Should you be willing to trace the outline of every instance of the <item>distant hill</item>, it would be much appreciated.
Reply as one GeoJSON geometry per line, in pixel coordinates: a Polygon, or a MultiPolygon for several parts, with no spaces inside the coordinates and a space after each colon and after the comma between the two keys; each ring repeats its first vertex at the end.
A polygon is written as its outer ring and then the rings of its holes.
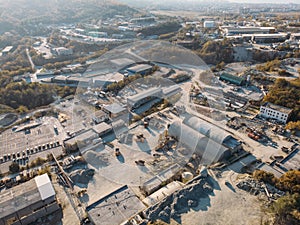
{"type": "Polygon", "coordinates": [[[124,4],[109,0],[0,0],[0,34],[14,27],[19,26],[42,24],[48,25],[49,24],[72,23],[88,21],[95,18],[97,20],[112,17],[115,15],[131,16],[139,12],[138,11],[124,4]]]}

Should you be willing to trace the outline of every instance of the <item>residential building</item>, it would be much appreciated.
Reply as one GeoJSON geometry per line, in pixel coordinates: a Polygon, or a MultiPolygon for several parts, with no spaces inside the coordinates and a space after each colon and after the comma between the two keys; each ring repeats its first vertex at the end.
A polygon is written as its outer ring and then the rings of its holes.
{"type": "Polygon", "coordinates": [[[0,194],[0,225],[5,225],[9,224],[11,225],[30,224],[34,223],[37,219],[50,214],[60,209],[60,207],[56,200],[56,194],[48,175],[47,174],[43,174],[32,179],[24,183],[3,191],[0,194]]]}
{"type": "Polygon", "coordinates": [[[281,122],[285,124],[288,120],[293,110],[282,106],[277,105],[267,102],[265,102],[260,108],[260,115],[266,118],[269,118],[274,119],[281,122]]]}

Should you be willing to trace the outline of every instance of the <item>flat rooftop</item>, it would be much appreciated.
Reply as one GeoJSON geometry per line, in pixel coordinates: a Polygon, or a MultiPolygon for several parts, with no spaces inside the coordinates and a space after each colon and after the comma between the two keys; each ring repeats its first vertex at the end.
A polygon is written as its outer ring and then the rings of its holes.
{"type": "Polygon", "coordinates": [[[152,66],[148,64],[140,64],[138,65],[137,65],[127,68],[127,70],[137,72],[135,73],[143,72],[143,71],[152,69],[152,66]]]}
{"type": "Polygon", "coordinates": [[[119,224],[125,221],[129,218],[133,216],[137,213],[145,209],[146,207],[137,197],[131,189],[129,189],[127,185],[122,187],[102,198],[93,204],[86,208],[91,219],[97,225],[106,225],[119,224]]]}
{"type": "Polygon", "coordinates": [[[55,195],[55,192],[49,178],[47,174],[43,174],[45,175],[38,176],[34,179],[32,179],[24,183],[3,191],[0,194],[0,219],[14,213],[31,205],[35,203],[43,200],[55,195]]]}
{"type": "Polygon", "coordinates": [[[262,106],[278,111],[283,113],[288,114],[292,112],[292,109],[291,109],[281,106],[268,102],[265,102],[262,106]]]}
{"type": "Polygon", "coordinates": [[[113,114],[117,114],[122,112],[126,110],[126,108],[117,103],[112,103],[114,104],[107,105],[103,107],[105,110],[113,114]]]}
{"type": "Polygon", "coordinates": [[[104,122],[103,122],[101,123],[100,123],[92,127],[94,128],[92,128],[96,133],[100,134],[110,131],[112,128],[112,126],[104,122]]]}

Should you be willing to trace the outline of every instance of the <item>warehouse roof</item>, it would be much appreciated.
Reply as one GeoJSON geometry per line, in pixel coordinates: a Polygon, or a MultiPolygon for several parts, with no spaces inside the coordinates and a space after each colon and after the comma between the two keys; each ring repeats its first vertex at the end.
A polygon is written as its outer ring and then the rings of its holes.
{"type": "Polygon", "coordinates": [[[221,161],[230,155],[229,149],[219,143],[195,130],[187,125],[182,123],[177,120],[170,125],[169,130],[169,134],[177,138],[181,144],[188,147],[190,151],[189,155],[191,155],[195,152],[201,156],[204,164],[209,164],[221,161]]]}
{"type": "Polygon", "coordinates": [[[45,175],[38,176],[34,179],[32,179],[24,183],[3,191],[0,194],[0,218],[3,218],[29,206],[40,201],[47,199],[47,198],[56,195],[50,180],[47,174],[43,174],[45,175]]]}
{"type": "Polygon", "coordinates": [[[184,124],[188,125],[189,126],[202,134],[210,138],[216,142],[220,144],[224,144],[224,142],[232,137],[229,133],[222,129],[212,124],[197,117],[193,116],[191,117],[189,117],[184,120],[184,124]]]}
{"type": "Polygon", "coordinates": [[[240,85],[245,81],[245,78],[241,76],[237,76],[227,73],[222,73],[220,76],[221,81],[222,80],[225,80],[235,84],[240,85]]]}
{"type": "Polygon", "coordinates": [[[146,208],[139,199],[134,193],[131,189],[129,189],[127,185],[125,185],[94,203],[86,208],[94,224],[99,225],[104,225],[119,224],[126,220],[140,211],[146,208]]]}
{"type": "Polygon", "coordinates": [[[127,68],[127,70],[131,72],[138,73],[148,70],[152,69],[152,66],[148,64],[140,64],[127,68]]]}
{"type": "Polygon", "coordinates": [[[129,96],[127,99],[132,105],[145,98],[148,97],[152,96],[161,97],[162,90],[160,89],[162,88],[153,87],[155,88],[151,88],[145,91],[144,91],[132,96],[129,96]]]}
{"type": "Polygon", "coordinates": [[[117,103],[115,103],[108,105],[104,106],[104,109],[113,114],[117,114],[122,112],[126,110],[126,108],[117,103]]]}
{"type": "Polygon", "coordinates": [[[93,129],[96,133],[101,134],[108,132],[112,129],[112,126],[104,122],[98,124],[94,126],[93,125],[93,129]]]}

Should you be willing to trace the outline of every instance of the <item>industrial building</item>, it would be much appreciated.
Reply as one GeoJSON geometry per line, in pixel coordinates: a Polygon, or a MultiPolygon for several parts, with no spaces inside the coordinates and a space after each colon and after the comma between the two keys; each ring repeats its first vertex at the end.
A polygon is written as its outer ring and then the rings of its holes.
{"type": "Polygon", "coordinates": [[[53,48],[53,50],[57,55],[62,56],[72,55],[73,54],[73,50],[71,49],[70,49],[63,47],[59,47],[57,48],[53,48]]]}
{"type": "Polygon", "coordinates": [[[106,105],[103,107],[103,111],[107,113],[108,114],[110,118],[115,118],[122,115],[126,113],[127,111],[125,107],[117,103],[112,103],[114,104],[106,105]]]}
{"type": "Polygon", "coordinates": [[[195,153],[201,156],[203,164],[207,165],[228,159],[232,154],[239,151],[242,147],[240,142],[236,139],[231,136],[228,132],[205,121],[195,116],[191,116],[184,119],[183,122],[177,121],[173,122],[169,127],[169,135],[175,137],[179,142],[179,146],[182,145],[188,148],[190,151],[189,155],[195,153]]]}
{"type": "Polygon", "coordinates": [[[101,123],[100,123],[92,127],[94,128],[92,128],[99,136],[100,137],[112,131],[112,126],[104,122],[103,122],[101,123]]]}
{"type": "Polygon", "coordinates": [[[53,187],[48,175],[47,174],[43,174],[32,179],[24,183],[9,189],[5,190],[0,193],[0,225],[24,225],[32,223],[38,219],[42,217],[50,214],[60,209],[60,207],[56,200],[56,195],[53,187]]]}
{"type": "Polygon", "coordinates": [[[132,96],[130,96],[127,98],[127,102],[128,106],[134,109],[135,108],[137,108],[142,105],[154,99],[161,98],[162,98],[162,92],[161,88],[155,87],[142,92],[132,96]]]}
{"type": "Polygon", "coordinates": [[[215,26],[215,22],[213,21],[204,21],[204,25],[203,23],[204,28],[214,28],[215,26]]]}
{"type": "Polygon", "coordinates": [[[132,66],[126,69],[126,71],[132,74],[135,74],[146,75],[152,72],[153,66],[148,64],[137,64],[139,65],[132,66]]]}
{"type": "Polygon", "coordinates": [[[265,102],[260,108],[260,113],[259,113],[262,117],[274,119],[283,123],[286,124],[293,110],[282,106],[277,105],[267,102],[265,102]]]}
{"type": "Polygon", "coordinates": [[[95,111],[95,112],[92,119],[94,123],[95,122],[97,124],[98,124],[105,121],[109,119],[109,115],[105,112],[101,110],[99,110],[95,111]]]}
{"type": "Polygon", "coordinates": [[[287,40],[288,35],[285,33],[279,33],[277,34],[253,34],[251,38],[251,41],[257,43],[268,43],[285,42],[283,41],[287,40]]]}
{"type": "Polygon", "coordinates": [[[146,207],[139,199],[129,187],[125,185],[116,190],[92,204],[86,207],[89,217],[93,224],[98,225],[105,225],[120,224],[125,221],[129,218],[135,215],[145,209],[146,207]]]}
{"type": "Polygon", "coordinates": [[[219,78],[221,81],[225,81],[233,84],[241,86],[246,84],[246,78],[243,76],[237,76],[227,73],[222,73],[219,78]]]}
{"type": "Polygon", "coordinates": [[[14,46],[9,46],[5,47],[2,51],[2,56],[6,56],[7,55],[12,51],[13,47],[14,46]]]}
{"type": "Polygon", "coordinates": [[[86,146],[90,144],[92,144],[95,139],[99,139],[99,136],[92,128],[81,133],[76,136],[72,137],[68,139],[64,140],[64,144],[65,148],[73,150],[86,146]]]}
{"type": "Polygon", "coordinates": [[[221,26],[220,28],[224,34],[224,35],[229,36],[235,35],[250,34],[274,34],[276,31],[277,30],[273,27],[263,27],[245,26],[221,26]]]}
{"type": "MultiPolygon", "coordinates": [[[[188,155],[190,156],[194,153],[198,155],[202,158],[202,164],[207,165],[225,160],[231,156],[231,151],[226,147],[203,134],[195,130],[187,125],[182,123],[179,121],[174,121],[169,127],[168,131],[170,136],[175,137],[178,141],[180,146],[186,147],[189,151],[188,155]]],[[[216,138],[221,140],[223,136],[221,133],[219,138],[217,135],[219,134],[214,134],[216,138]]]]}

